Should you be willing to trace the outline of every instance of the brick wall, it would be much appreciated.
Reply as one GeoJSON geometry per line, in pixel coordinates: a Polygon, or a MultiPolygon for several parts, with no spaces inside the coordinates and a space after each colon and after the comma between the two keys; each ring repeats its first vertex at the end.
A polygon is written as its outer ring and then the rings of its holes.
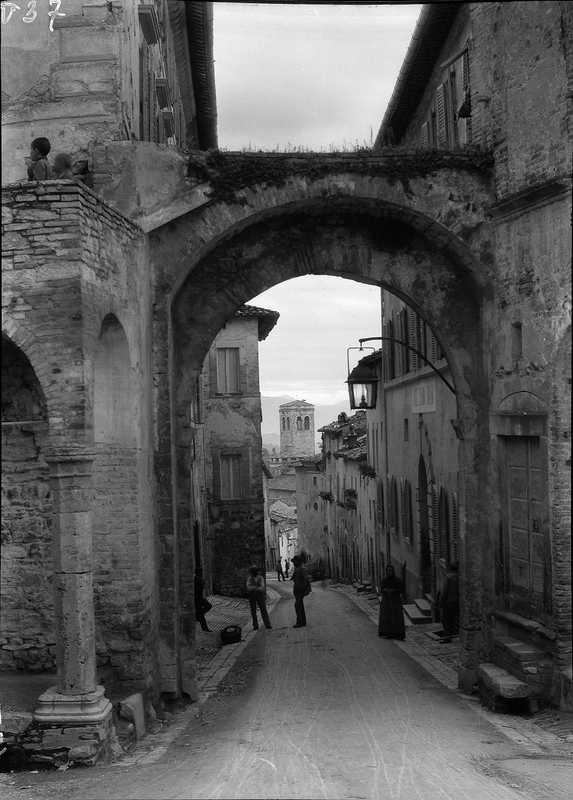
{"type": "MultiPolygon", "coordinates": [[[[130,394],[123,408],[132,437],[127,445],[108,439],[98,445],[94,465],[92,518],[98,664],[110,664],[126,688],[142,689],[158,697],[158,594],[152,473],[153,427],[149,322],[151,307],[149,268],[145,238],[141,230],[83,186],[64,182],[47,182],[43,184],[23,184],[4,188],[3,218],[5,229],[3,304],[5,312],[5,332],[30,360],[45,398],[47,424],[41,447],[79,446],[93,451],[93,410],[105,419],[108,397],[95,389],[99,349],[102,345],[105,320],[114,319],[124,338],[130,394]]],[[[27,471],[47,475],[46,467],[33,449],[24,457],[27,471]]],[[[42,572],[48,576],[51,570],[50,542],[40,543],[44,557],[42,572]]],[[[13,559],[10,571],[13,579],[21,573],[22,559],[13,559]]],[[[49,532],[50,511],[47,505],[42,512],[49,532]]],[[[114,428],[114,435],[126,428],[125,420],[114,428]]],[[[45,623],[46,641],[50,644],[49,623],[45,623]]],[[[31,518],[32,504],[27,500],[26,515],[31,518]]],[[[37,664],[54,663],[37,656],[37,664]]],[[[22,629],[33,627],[22,622],[22,629]]],[[[108,379],[107,391],[114,382],[108,379]]]]}

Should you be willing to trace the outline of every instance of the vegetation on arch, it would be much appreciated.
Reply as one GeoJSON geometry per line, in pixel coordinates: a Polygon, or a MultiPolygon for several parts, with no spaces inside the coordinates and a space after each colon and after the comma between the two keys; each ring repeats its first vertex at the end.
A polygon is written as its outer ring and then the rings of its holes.
{"type": "Polygon", "coordinates": [[[216,149],[203,152],[195,151],[189,157],[189,176],[201,183],[209,183],[211,187],[210,197],[214,200],[245,205],[248,201],[239,194],[244,188],[256,186],[282,188],[291,177],[301,177],[311,181],[346,172],[371,177],[383,177],[392,185],[400,181],[406,194],[413,195],[409,182],[413,178],[425,177],[443,168],[472,172],[488,173],[493,164],[493,156],[478,149],[467,149],[451,151],[421,149],[417,150],[393,147],[375,151],[364,149],[349,153],[310,153],[306,152],[284,153],[249,152],[239,153],[216,149]]]}

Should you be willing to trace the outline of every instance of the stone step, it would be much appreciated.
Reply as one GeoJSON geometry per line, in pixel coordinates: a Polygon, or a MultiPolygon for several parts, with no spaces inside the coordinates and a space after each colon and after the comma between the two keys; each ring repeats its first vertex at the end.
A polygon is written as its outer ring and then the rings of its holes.
{"type": "Polygon", "coordinates": [[[481,663],[477,670],[478,681],[482,681],[486,688],[491,691],[493,695],[497,695],[509,699],[531,697],[534,693],[533,689],[515,676],[498,666],[492,663],[481,663]]]}
{"type": "Polygon", "coordinates": [[[409,620],[414,624],[426,624],[432,622],[432,618],[427,616],[425,613],[421,612],[417,605],[415,603],[411,604],[406,604],[402,607],[409,620]]]}
{"type": "Polygon", "coordinates": [[[432,613],[432,609],[431,604],[427,599],[423,598],[419,598],[414,600],[415,605],[417,606],[421,613],[422,613],[426,616],[431,617],[432,613]]]}
{"type": "Polygon", "coordinates": [[[543,660],[548,658],[548,654],[540,648],[534,646],[507,636],[501,636],[494,639],[495,645],[499,647],[518,660],[524,662],[533,662],[543,660]]]}

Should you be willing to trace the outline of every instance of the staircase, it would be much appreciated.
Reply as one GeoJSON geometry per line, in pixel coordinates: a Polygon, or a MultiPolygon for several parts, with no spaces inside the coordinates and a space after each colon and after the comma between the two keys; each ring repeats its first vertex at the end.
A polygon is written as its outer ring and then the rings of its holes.
{"type": "Polygon", "coordinates": [[[493,612],[497,627],[490,656],[490,662],[480,664],[477,671],[480,699],[482,703],[495,711],[525,711],[532,714],[537,712],[539,700],[549,698],[553,672],[553,660],[551,650],[551,641],[552,633],[539,624],[506,612],[493,612]]]}
{"type": "Polygon", "coordinates": [[[431,623],[433,622],[431,602],[429,600],[427,596],[423,598],[415,599],[414,604],[404,604],[403,609],[407,618],[414,625],[431,623]]]}

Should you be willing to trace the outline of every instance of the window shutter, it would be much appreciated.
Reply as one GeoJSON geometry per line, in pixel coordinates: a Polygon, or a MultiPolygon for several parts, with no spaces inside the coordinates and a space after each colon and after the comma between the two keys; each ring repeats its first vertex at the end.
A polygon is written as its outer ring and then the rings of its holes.
{"type": "Polygon", "coordinates": [[[404,489],[404,533],[405,537],[411,540],[413,536],[412,513],[411,486],[409,480],[406,479],[404,489]]]}
{"type": "Polygon", "coordinates": [[[438,346],[437,341],[433,332],[431,334],[431,357],[434,364],[438,359],[438,346]]]}
{"type": "Polygon", "coordinates": [[[421,129],[421,143],[422,147],[428,147],[429,143],[429,126],[428,122],[423,122],[421,129]]]}
{"type": "MultiPolygon", "coordinates": [[[[396,377],[401,377],[404,373],[403,347],[399,344],[395,344],[396,360],[397,369],[396,370],[396,377]]],[[[402,341],[402,335],[401,315],[399,312],[395,318],[395,338],[400,341],[402,341]]]]}
{"type": "Polygon", "coordinates": [[[453,557],[456,561],[458,558],[459,529],[459,513],[457,497],[456,493],[452,493],[452,513],[453,553],[453,557]]]}
{"type": "Polygon", "coordinates": [[[447,118],[447,122],[451,120],[451,130],[453,137],[453,142],[454,146],[457,146],[459,140],[457,122],[457,111],[458,107],[457,103],[456,82],[456,74],[454,68],[450,73],[450,81],[449,104],[447,118]]]}
{"type": "MultiPolygon", "coordinates": [[[[419,343],[418,349],[422,356],[427,357],[427,351],[426,353],[427,343],[427,328],[425,322],[418,315],[417,319],[418,323],[418,327],[419,343]]],[[[421,367],[425,365],[425,361],[422,359],[420,359],[421,362],[419,366],[421,367]]]]}
{"type": "Polygon", "coordinates": [[[446,490],[442,487],[440,491],[439,504],[439,556],[448,562],[449,559],[449,512],[448,499],[446,490]]]}
{"type": "MultiPolygon", "coordinates": [[[[390,379],[391,373],[390,365],[390,361],[391,343],[387,341],[383,341],[383,379],[386,384],[390,379]]],[[[383,336],[388,337],[390,336],[388,323],[383,325],[383,336]]]]}
{"type": "Polygon", "coordinates": [[[432,483],[431,492],[432,507],[431,505],[432,516],[430,528],[431,550],[434,555],[439,555],[438,550],[438,540],[439,536],[438,531],[438,494],[436,485],[432,483]]]}
{"type": "Polygon", "coordinates": [[[462,85],[464,92],[469,88],[469,54],[467,50],[463,55],[461,60],[462,64],[462,85]]]}
{"type": "MultiPolygon", "coordinates": [[[[409,309],[409,320],[410,346],[417,350],[418,350],[418,315],[413,309],[409,309]]],[[[417,370],[419,367],[417,353],[410,351],[410,356],[411,366],[413,370],[417,370]]]]}
{"type": "MultiPolygon", "coordinates": [[[[408,308],[404,307],[400,313],[401,325],[401,333],[400,340],[407,344],[409,340],[409,331],[408,308]]],[[[410,361],[410,352],[408,348],[402,345],[403,374],[407,374],[411,370],[410,361]]]]}
{"type": "Polygon", "coordinates": [[[401,531],[405,537],[407,534],[406,527],[405,510],[405,496],[404,498],[405,491],[404,482],[402,478],[400,480],[400,523],[401,531]]]}
{"type": "Polygon", "coordinates": [[[443,83],[438,87],[436,97],[437,125],[438,145],[439,147],[446,148],[448,144],[447,137],[446,112],[447,106],[447,84],[443,83]]]}
{"type": "Polygon", "coordinates": [[[391,527],[393,523],[392,518],[391,492],[391,482],[390,477],[388,474],[386,477],[386,515],[387,523],[388,527],[391,527]]]}

